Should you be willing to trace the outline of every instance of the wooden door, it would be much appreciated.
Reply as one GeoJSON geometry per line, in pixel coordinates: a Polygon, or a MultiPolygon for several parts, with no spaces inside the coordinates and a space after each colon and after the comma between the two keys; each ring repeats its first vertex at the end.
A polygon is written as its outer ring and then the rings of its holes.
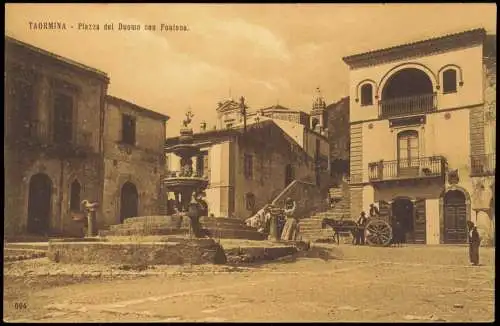
{"type": "Polygon", "coordinates": [[[426,242],[426,199],[417,199],[415,203],[414,228],[414,242],[420,244],[425,244],[426,242]]]}
{"type": "Polygon", "coordinates": [[[27,231],[32,234],[43,235],[48,234],[50,226],[51,205],[52,191],[52,182],[48,176],[40,173],[33,176],[31,178],[29,186],[28,211],[27,231]]]}
{"type": "Polygon", "coordinates": [[[134,217],[138,217],[138,194],[137,189],[134,184],[130,183],[131,182],[126,182],[122,188],[121,194],[120,213],[120,217],[121,223],[127,218],[134,217]]]}
{"type": "Polygon", "coordinates": [[[467,214],[465,198],[464,194],[461,191],[453,190],[446,193],[444,200],[444,243],[467,243],[467,228],[466,224],[467,218],[467,214]]]}

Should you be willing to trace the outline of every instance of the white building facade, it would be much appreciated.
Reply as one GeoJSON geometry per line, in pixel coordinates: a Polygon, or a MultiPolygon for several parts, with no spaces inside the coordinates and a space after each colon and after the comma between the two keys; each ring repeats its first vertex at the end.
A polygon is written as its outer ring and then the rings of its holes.
{"type": "Polygon", "coordinates": [[[401,222],[406,232],[408,242],[432,244],[449,243],[463,243],[467,241],[466,221],[471,220],[476,223],[486,242],[494,237],[494,202],[496,78],[496,48],[494,60],[486,55],[489,50],[485,48],[487,35],[483,28],[460,33],[351,56],[343,58],[350,68],[350,122],[351,142],[350,151],[351,215],[356,216],[374,202],[378,203],[382,214],[394,216],[401,222]]]}

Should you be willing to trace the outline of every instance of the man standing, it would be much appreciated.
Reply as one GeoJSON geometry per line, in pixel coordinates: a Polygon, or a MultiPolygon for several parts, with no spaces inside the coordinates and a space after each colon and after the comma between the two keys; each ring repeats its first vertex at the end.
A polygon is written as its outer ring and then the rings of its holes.
{"type": "Polygon", "coordinates": [[[469,257],[471,264],[476,266],[479,265],[479,249],[481,240],[479,234],[475,225],[472,221],[467,221],[467,225],[469,230],[469,257]]]}
{"type": "Polygon", "coordinates": [[[364,211],[362,212],[361,212],[360,216],[357,221],[357,226],[356,239],[355,244],[358,245],[364,245],[365,243],[365,238],[364,234],[366,223],[367,225],[368,220],[364,211]]]}

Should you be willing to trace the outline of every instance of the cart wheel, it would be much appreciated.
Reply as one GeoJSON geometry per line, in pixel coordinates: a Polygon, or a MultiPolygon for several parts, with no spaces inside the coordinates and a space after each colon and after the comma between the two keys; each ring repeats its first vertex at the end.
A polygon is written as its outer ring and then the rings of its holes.
{"type": "Polygon", "coordinates": [[[392,227],[386,222],[382,220],[372,220],[366,225],[365,230],[365,238],[366,242],[370,245],[377,246],[389,246],[392,238],[392,227]]]}

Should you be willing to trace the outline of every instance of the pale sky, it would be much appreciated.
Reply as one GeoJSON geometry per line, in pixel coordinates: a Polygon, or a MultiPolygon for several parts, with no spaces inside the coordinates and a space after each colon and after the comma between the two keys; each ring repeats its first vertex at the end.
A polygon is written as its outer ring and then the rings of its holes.
{"type": "Polygon", "coordinates": [[[5,22],[7,35],[106,72],[111,80],[108,93],[170,116],[167,126],[167,136],[178,135],[181,120],[189,106],[194,113],[194,127],[196,131],[202,119],[211,126],[215,124],[217,102],[228,98],[230,93],[235,100],[244,95],[251,110],[277,104],[309,112],[315,88],[319,86],[328,104],[348,95],[348,66],[341,60],[344,56],[475,28],[482,27],[489,33],[496,33],[496,4],[470,4],[244,4],[7,4],[5,22]],[[186,32],[117,31],[117,24],[172,24],[187,25],[190,30],[186,32]],[[29,30],[29,22],[65,22],[69,30],[29,30]],[[100,24],[100,31],[78,31],[76,27],[79,22],[100,24]],[[115,31],[103,31],[103,25],[113,22],[115,31]]]}

